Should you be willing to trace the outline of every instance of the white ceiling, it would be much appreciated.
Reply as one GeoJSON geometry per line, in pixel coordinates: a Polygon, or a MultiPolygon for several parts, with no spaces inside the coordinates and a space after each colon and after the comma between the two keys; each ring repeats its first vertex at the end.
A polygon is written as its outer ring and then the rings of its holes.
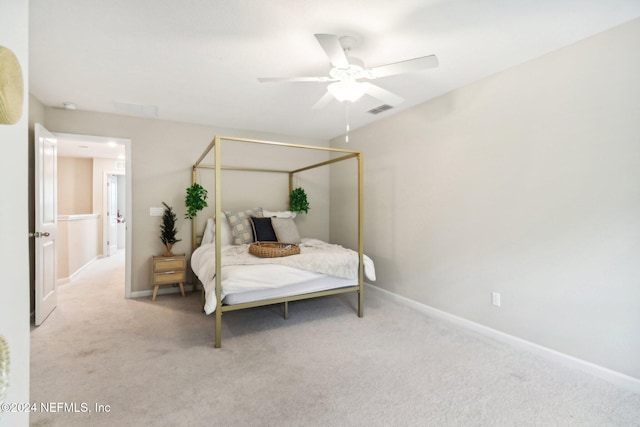
{"type": "Polygon", "coordinates": [[[347,108],[335,100],[319,111],[311,108],[325,92],[327,83],[258,83],[257,77],[326,75],[331,65],[313,33],[352,35],[360,41],[352,53],[371,67],[436,53],[440,62],[439,68],[375,80],[376,84],[404,98],[405,102],[390,111],[375,116],[365,112],[381,103],[367,96],[350,106],[349,119],[352,129],[382,118],[640,16],[640,0],[220,0],[30,0],[30,92],[47,106],[62,107],[63,102],[77,103],[77,109],[122,114],[152,115],[157,107],[157,118],[233,128],[328,139],[344,133],[347,108]]]}
{"type": "Polygon", "coordinates": [[[62,157],[87,158],[103,158],[110,159],[125,160],[126,149],[125,146],[126,142],[122,139],[69,134],[60,133],[56,133],[57,141],[57,156],[62,157]]]}

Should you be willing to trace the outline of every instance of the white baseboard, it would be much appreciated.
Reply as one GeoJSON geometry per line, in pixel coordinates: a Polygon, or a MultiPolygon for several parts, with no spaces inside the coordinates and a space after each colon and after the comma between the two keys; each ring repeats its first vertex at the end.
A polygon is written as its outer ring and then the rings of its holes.
{"type": "Polygon", "coordinates": [[[74,278],[75,276],[88,267],[95,261],[100,258],[97,256],[92,259],[79,268],[69,276],[69,278],[70,280],[74,278]]]}
{"type": "Polygon", "coordinates": [[[79,268],[77,270],[67,277],[57,279],[56,284],[57,285],[62,285],[68,283],[78,274],[85,269],[95,261],[100,258],[101,258],[101,256],[97,256],[92,259],[79,268]]]}
{"type": "MultiPolygon", "coordinates": [[[[179,293],[180,291],[179,286],[171,286],[169,287],[165,286],[163,287],[159,287],[157,295],[162,295],[179,293]]],[[[131,299],[136,298],[151,297],[153,294],[153,289],[148,289],[150,290],[134,291],[131,294],[131,299]]],[[[193,292],[193,285],[188,284],[184,284],[184,288],[185,292],[193,292]]]]}
{"type": "Polygon", "coordinates": [[[621,373],[569,355],[502,332],[458,316],[451,314],[372,285],[366,284],[368,288],[376,291],[390,299],[413,308],[430,316],[448,321],[470,330],[474,331],[502,342],[516,346],[582,371],[634,392],[640,394],[640,379],[626,375],[621,373]]]}

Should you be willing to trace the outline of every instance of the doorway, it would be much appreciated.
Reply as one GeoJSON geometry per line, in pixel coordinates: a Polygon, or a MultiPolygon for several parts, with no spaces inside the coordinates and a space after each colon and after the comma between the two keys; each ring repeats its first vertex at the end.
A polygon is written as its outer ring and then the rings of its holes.
{"type": "MultiPolygon", "coordinates": [[[[58,140],[58,159],[73,164],[75,163],[69,159],[81,159],[77,163],[90,163],[91,184],[90,196],[85,192],[85,198],[91,198],[87,202],[90,206],[83,209],[89,209],[91,214],[98,216],[96,253],[98,258],[119,255],[124,251],[124,256],[117,257],[124,260],[125,268],[124,298],[131,298],[131,225],[132,187],[131,172],[131,140],[127,139],[62,133],[54,133],[58,140]]],[[[73,189],[67,188],[59,183],[58,194],[74,199],[73,189]]]]}

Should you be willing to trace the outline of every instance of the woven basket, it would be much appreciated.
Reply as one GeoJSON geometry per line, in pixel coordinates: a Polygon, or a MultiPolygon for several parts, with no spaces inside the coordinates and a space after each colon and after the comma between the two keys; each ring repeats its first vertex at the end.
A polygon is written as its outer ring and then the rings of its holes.
{"type": "Polygon", "coordinates": [[[249,245],[249,252],[256,256],[266,258],[282,257],[301,253],[300,252],[300,248],[297,244],[293,244],[276,242],[255,242],[249,245]]]}

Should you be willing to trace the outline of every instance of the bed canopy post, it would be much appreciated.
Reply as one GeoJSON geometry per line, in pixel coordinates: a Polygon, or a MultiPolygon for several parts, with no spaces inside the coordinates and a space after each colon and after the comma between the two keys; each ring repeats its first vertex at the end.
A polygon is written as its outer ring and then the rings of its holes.
{"type": "MultiPolygon", "coordinates": [[[[195,164],[192,169],[192,185],[197,182],[197,171],[201,166],[202,162],[212,149],[215,145],[217,137],[214,137],[195,164]]],[[[198,247],[197,236],[197,220],[192,220],[192,251],[198,247]]]]}
{"type": "MultiPolygon", "coordinates": [[[[192,239],[192,253],[198,247],[197,236],[197,214],[196,217],[191,219],[192,239]]],[[[197,166],[194,165],[192,169],[192,174],[191,185],[193,186],[197,181],[197,166]]],[[[196,290],[196,286],[194,283],[194,291],[196,290]]]]}
{"type": "MultiPolygon", "coordinates": [[[[221,275],[221,232],[215,232],[215,265],[216,269],[215,284],[216,305],[215,316],[215,348],[221,348],[222,320],[222,305],[221,296],[222,292],[221,275]]],[[[221,146],[221,141],[220,137],[216,136],[213,141],[214,147],[215,184],[215,230],[222,230],[221,194],[221,146]]]]}

